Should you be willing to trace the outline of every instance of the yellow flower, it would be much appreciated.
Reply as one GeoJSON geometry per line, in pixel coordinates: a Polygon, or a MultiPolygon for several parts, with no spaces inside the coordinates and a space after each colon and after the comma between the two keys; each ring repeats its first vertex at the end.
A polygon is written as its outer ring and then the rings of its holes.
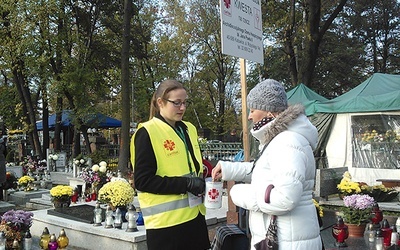
{"type": "Polygon", "coordinates": [[[350,173],[347,171],[341,176],[343,177],[341,181],[337,186],[338,189],[340,193],[342,193],[345,195],[353,194],[357,193],[361,193],[363,187],[360,184],[360,183],[352,181],[352,177],[350,173]]]}
{"type": "Polygon", "coordinates": [[[345,180],[341,180],[340,184],[337,185],[337,187],[341,193],[347,194],[360,193],[361,193],[361,189],[359,183],[357,182],[349,181],[345,180]]]}
{"type": "Polygon", "coordinates": [[[128,182],[124,180],[115,180],[117,181],[113,181],[106,183],[99,191],[99,193],[98,200],[104,203],[109,203],[113,205],[115,207],[121,206],[125,206],[133,201],[134,195],[134,190],[128,182]]]}
{"type": "Polygon", "coordinates": [[[31,177],[26,175],[21,177],[18,180],[18,184],[21,185],[25,186],[28,185],[28,184],[33,182],[35,180],[31,177]]]}
{"type": "Polygon", "coordinates": [[[323,209],[315,199],[313,199],[313,202],[315,206],[318,210],[319,216],[322,218],[324,214],[323,211],[323,209]]]}
{"type": "Polygon", "coordinates": [[[67,185],[58,185],[54,187],[50,190],[50,194],[52,197],[52,199],[59,199],[63,198],[67,199],[72,196],[74,191],[72,187],[67,185]]]}

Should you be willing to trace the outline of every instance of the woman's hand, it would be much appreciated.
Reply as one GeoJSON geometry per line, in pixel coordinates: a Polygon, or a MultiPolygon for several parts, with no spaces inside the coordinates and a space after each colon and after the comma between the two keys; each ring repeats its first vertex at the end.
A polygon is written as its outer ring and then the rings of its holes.
{"type": "Polygon", "coordinates": [[[217,164],[212,170],[211,176],[213,181],[218,181],[222,179],[222,167],[219,161],[217,164]]]}

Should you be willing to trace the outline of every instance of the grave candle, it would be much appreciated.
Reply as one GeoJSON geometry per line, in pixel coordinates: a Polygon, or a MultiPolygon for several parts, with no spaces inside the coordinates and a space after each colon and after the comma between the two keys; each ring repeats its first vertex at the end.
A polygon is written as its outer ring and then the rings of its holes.
{"type": "Polygon", "coordinates": [[[41,236],[39,246],[40,244],[41,249],[48,249],[48,244],[50,240],[50,236],[49,231],[47,227],[45,227],[43,231],[41,236]]]}
{"type": "Polygon", "coordinates": [[[94,211],[94,224],[92,225],[97,226],[103,225],[102,224],[102,209],[100,208],[100,204],[98,203],[96,203],[94,211]]]}
{"type": "Polygon", "coordinates": [[[136,212],[133,205],[131,203],[128,208],[128,210],[125,216],[128,222],[128,226],[127,227],[126,232],[134,232],[138,231],[136,221],[137,215],[136,217],[136,212]]]}
{"type": "Polygon", "coordinates": [[[55,234],[51,234],[50,238],[50,242],[48,244],[48,249],[51,250],[56,250],[58,249],[58,245],[57,240],[55,234]]]}
{"type": "Polygon", "coordinates": [[[110,206],[108,205],[106,209],[106,215],[105,228],[113,228],[113,222],[114,224],[113,215],[113,211],[112,211],[110,206]]]}
{"type": "Polygon", "coordinates": [[[5,233],[2,231],[0,231],[0,250],[6,250],[6,240],[5,233]]]}
{"type": "Polygon", "coordinates": [[[23,249],[26,250],[31,250],[32,248],[32,237],[30,232],[29,230],[25,233],[23,241],[23,249]]]}
{"type": "Polygon", "coordinates": [[[117,208],[115,212],[114,228],[121,229],[122,227],[122,216],[120,208],[117,208]]]}
{"type": "Polygon", "coordinates": [[[59,238],[58,236],[57,241],[59,249],[66,249],[66,247],[67,247],[69,243],[69,239],[66,234],[64,229],[61,229],[61,230],[59,234],[59,238]]]}

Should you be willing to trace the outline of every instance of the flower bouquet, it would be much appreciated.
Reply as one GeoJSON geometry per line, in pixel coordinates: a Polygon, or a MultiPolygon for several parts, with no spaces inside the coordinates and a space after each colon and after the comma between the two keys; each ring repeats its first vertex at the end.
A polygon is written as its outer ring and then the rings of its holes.
{"type": "Polygon", "coordinates": [[[361,188],[359,183],[357,182],[352,181],[352,177],[348,171],[346,171],[343,175],[343,177],[340,182],[337,186],[339,193],[345,195],[343,196],[354,194],[361,193],[361,188]]]}
{"type": "Polygon", "coordinates": [[[99,193],[98,200],[103,203],[110,204],[113,208],[120,207],[124,207],[133,201],[134,197],[134,190],[128,182],[123,180],[117,180],[115,181],[109,182],[104,185],[103,186],[99,191],[99,193]]]}
{"type": "Polygon", "coordinates": [[[374,198],[375,202],[385,202],[390,201],[397,197],[398,191],[394,188],[387,188],[383,185],[375,185],[371,186],[363,182],[356,182],[352,181],[352,177],[347,170],[343,175],[341,182],[337,186],[339,193],[345,196],[356,194],[366,194],[374,198]]]}
{"type": "Polygon", "coordinates": [[[29,230],[32,224],[32,218],[34,214],[31,212],[20,210],[10,210],[6,212],[1,216],[0,231],[3,231],[5,233],[7,249],[12,249],[13,240],[15,239],[20,242],[22,241],[25,232],[29,230]]]}
{"type": "Polygon", "coordinates": [[[365,224],[372,218],[371,209],[375,202],[374,198],[368,195],[364,194],[355,194],[343,197],[344,207],[342,208],[343,218],[346,224],[354,224],[358,225],[365,224]]]}
{"type": "Polygon", "coordinates": [[[23,167],[23,172],[25,175],[29,173],[27,172],[33,172],[37,171],[41,172],[47,169],[47,164],[46,160],[39,160],[38,158],[31,156],[27,156],[23,161],[18,164],[23,167]]]}
{"type": "Polygon", "coordinates": [[[69,206],[71,202],[71,198],[74,193],[74,189],[70,186],[66,185],[57,185],[50,190],[51,199],[55,207],[67,207],[69,206]]]}
{"type": "Polygon", "coordinates": [[[76,167],[81,168],[87,167],[88,161],[87,159],[80,154],[81,155],[79,155],[75,158],[73,159],[73,163],[74,163],[76,167]]]}
{"type": "Polygon", "coordinates": [[[365,185],[361,186],[362,192],[362,193],[367,194],[374,198],[375,202],[387,202],[391,201],[398,196],[399,191],[395,188],[388,188],[381,184],[382,185],[375,185],[371,186],[365,185]]]}
{"type": "Polygon", "coordinates": [[[49,154],[48,159],[49,157],[49,160],[57,161],[59,157],[58,156],[57,154],[49,154]]]}
{"type": "Polygon", "coordinates": [[[80,174],[80,178],[81,176],[85,182],[95,188],[96,187],[100,185],[101,186],[110,181],[113,175],[111,171],[108,171],[107,166],[107,162],[103,161],[98,164],[94,164],[91,168],[84,168],[80,174]]]}
{"type": "Polygon", "coordinates": [[[29,191],[29,185],[33,183],[34,180],[35,179],[29,176],[25,175],[21,177],[18,180],[18,185],[23,188],[27,191],[29,191]]]}

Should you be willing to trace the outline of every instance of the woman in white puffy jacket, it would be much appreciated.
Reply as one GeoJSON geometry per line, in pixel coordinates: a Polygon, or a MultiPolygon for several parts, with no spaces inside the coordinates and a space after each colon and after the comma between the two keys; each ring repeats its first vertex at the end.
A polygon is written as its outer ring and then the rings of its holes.
{"type": "Polygon", "coordinates": [[[254,162],[231,162],[219,161],[212,172],[212,179],[217,180],[221,179],[225,181],[230,180],[245,182],[245,184],[237,184],[232,187],[229,194],[236,205],[250,211],[249,220],[249,226],[251,234],[251,246],[254,250],[254,244],[264,239],[269,225],[271,215],[277,215],[279,249],[286,250],[318,250],[322,249],[318,220],[315,206],[312,200],[312,195],[315,179],[315,164],[313,152],[317,144],[318,136],[317,129],[313,126],[304,113],[304,107],[300,105],[288,106],[286,92],[280,83],[270,78],[256,85],[249,93],[247,99],[247,104],[250,111],[248,118],[254,123],[250,133],[260,142],[260,153],[254,162]]]}

